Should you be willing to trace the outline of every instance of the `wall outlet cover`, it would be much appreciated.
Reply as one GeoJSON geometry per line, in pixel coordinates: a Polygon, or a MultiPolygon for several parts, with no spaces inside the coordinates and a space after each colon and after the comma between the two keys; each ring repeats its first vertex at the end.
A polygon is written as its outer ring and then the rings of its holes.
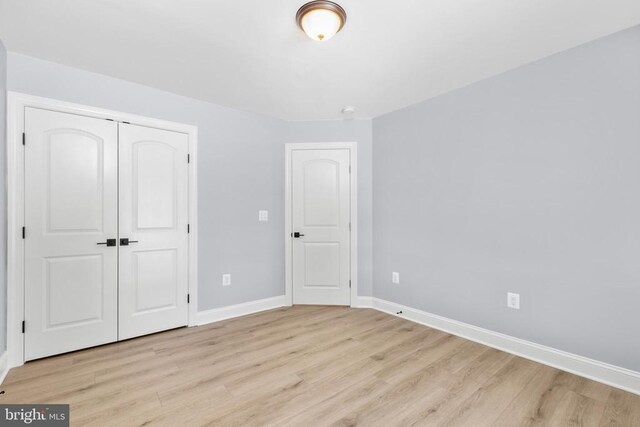
{"type": "Polygon", "coordinates": [[[507,304],[509,308],[516,309],[520,309],[520,294],[512,293],[508,293],[507,296],[507,304]]]}
{"type": "Polygon", "coordinates": [[[231,284],[231,274],[223,274],[222,277],[222,285],[225,286],[230,286],[231,284]]]}
{"type": "Polygon", "coordinates": [[[259,214],[258,219],[260,222],[267,222],[268,220],[268,211],[266,210],[259,210],[259,214]]]}

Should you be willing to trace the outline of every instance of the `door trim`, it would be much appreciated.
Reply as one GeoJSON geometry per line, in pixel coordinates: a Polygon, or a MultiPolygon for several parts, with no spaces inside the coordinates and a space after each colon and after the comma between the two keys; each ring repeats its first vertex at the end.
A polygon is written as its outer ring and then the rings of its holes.
{"type": "Polygon", "coordinates": [[[351,230],[350,237],[350,278],[351,282],[350,301],[350,307],[357,307],[358,295],[358,280],[357,267],[358,263],[357,234],[357,142],[321,142],[317,143],[285,143],[285,231],[284,235],[285,241],[285,305],[289,306],[293,305],[293,290],[292,241],[291,237],[292,229],[292,167],[291,163],[293,150],[348,149],[349,153],[351,170],[350,179],[350,202],[351,206],[350,213],[351,230]]]}
{"type": "Polygon", "coordinates": [[[30,107],[115,121],[188,134],[190,161],[188,176],[189,190],[188,199],[189,222],[190,226],[189,241],[188,283],[190,298],[188,314],[188,327],[197,325],[198,290],[197,275],[197,229],[197,148],[198,130],[197,126],[183,124],[62,101],[8,91],[7,96],[7,145],[6,149],[7,183],[7,341],[8,368],[24,365],[24,335],[21,330],[24,317],[24,242],[22,236],[22,228],[24,224],[24,152],[22,148],[22,137],[24,130],[24,112],[26,107],[30,107]]]}

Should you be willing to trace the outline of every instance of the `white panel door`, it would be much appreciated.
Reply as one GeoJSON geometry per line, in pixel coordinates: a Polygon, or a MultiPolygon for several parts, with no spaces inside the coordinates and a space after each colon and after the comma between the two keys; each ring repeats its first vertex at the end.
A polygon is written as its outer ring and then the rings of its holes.
{"type": "Polygon", "coordinates": [[[111,121],[26,107],[25,112],[25,323],[25,359],[29,360],[102,344],[117,340],[117,224],[117,124],[111,121]],[[102,244],[112,238],[113,246],[102,244]]]}
{"type": "Polygon", "coordinates": [[[293,304],[350,305],[350,190],[349,161],[350,157],[348,149],[320,149],[318,150],[293,150],[292,155],[292,229],[293,253],[293,304]]]}
{"type": "Polygon", "coordinates": [[[187,325],[188,321],[188,181],[188,138],[186,134],[120,123],[119,131],[120,141],[119,163],[120,177],[120,198],[119,338],[124,339],[187,325]],[[122,239],[129,239],[129,244],[122,239]]]}

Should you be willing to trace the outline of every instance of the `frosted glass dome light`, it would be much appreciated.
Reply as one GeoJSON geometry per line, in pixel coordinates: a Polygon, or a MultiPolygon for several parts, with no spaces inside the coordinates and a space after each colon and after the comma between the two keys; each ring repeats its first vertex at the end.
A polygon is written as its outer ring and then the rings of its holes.
{"type": "Polygon", "coordinates": [[[325,41],[331,38],[342,29],[346,20],[346,13],[342,7],[333,2],[320,0],[307,3],[300,8],[297,13],[296,18],[298,25],[311,39],[318,41],[325,41]]]}

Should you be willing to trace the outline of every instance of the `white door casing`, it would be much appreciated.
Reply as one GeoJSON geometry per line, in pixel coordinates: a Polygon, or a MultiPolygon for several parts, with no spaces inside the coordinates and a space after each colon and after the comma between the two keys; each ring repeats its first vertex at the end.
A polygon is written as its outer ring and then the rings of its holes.
{"type": "Polygon", "coordinates": [[[335,149],[315,149],[293,150],[291,154],[291,223],[293,298],[293,304],[351,305],[350,281],[351,277],[351,242],[350,229],[351,207],[350,150],[337,148],[335,149]]]}
{"type": "Polygon", "coordinates": [[[117,237],[117,123],[105,120],[32,108],[25,108],[25,130],[30,142],[25,148],[25,232],[29,237],[25,242],[25,359],[27,360],[115,341],[117,336],[117,247],[97,244],[117,237]]]}
{"type": "Polygon", "coordinates": [[[122,123],[119,129],[120,144],[119,155],[120,185],[120,216],[119,313],[119,338],[124,339],[187,325],[188,321],[188,223],[188,138],[187,134],[122,123]],[[129,245],[121,239],[129,239],[129,245]]]}

